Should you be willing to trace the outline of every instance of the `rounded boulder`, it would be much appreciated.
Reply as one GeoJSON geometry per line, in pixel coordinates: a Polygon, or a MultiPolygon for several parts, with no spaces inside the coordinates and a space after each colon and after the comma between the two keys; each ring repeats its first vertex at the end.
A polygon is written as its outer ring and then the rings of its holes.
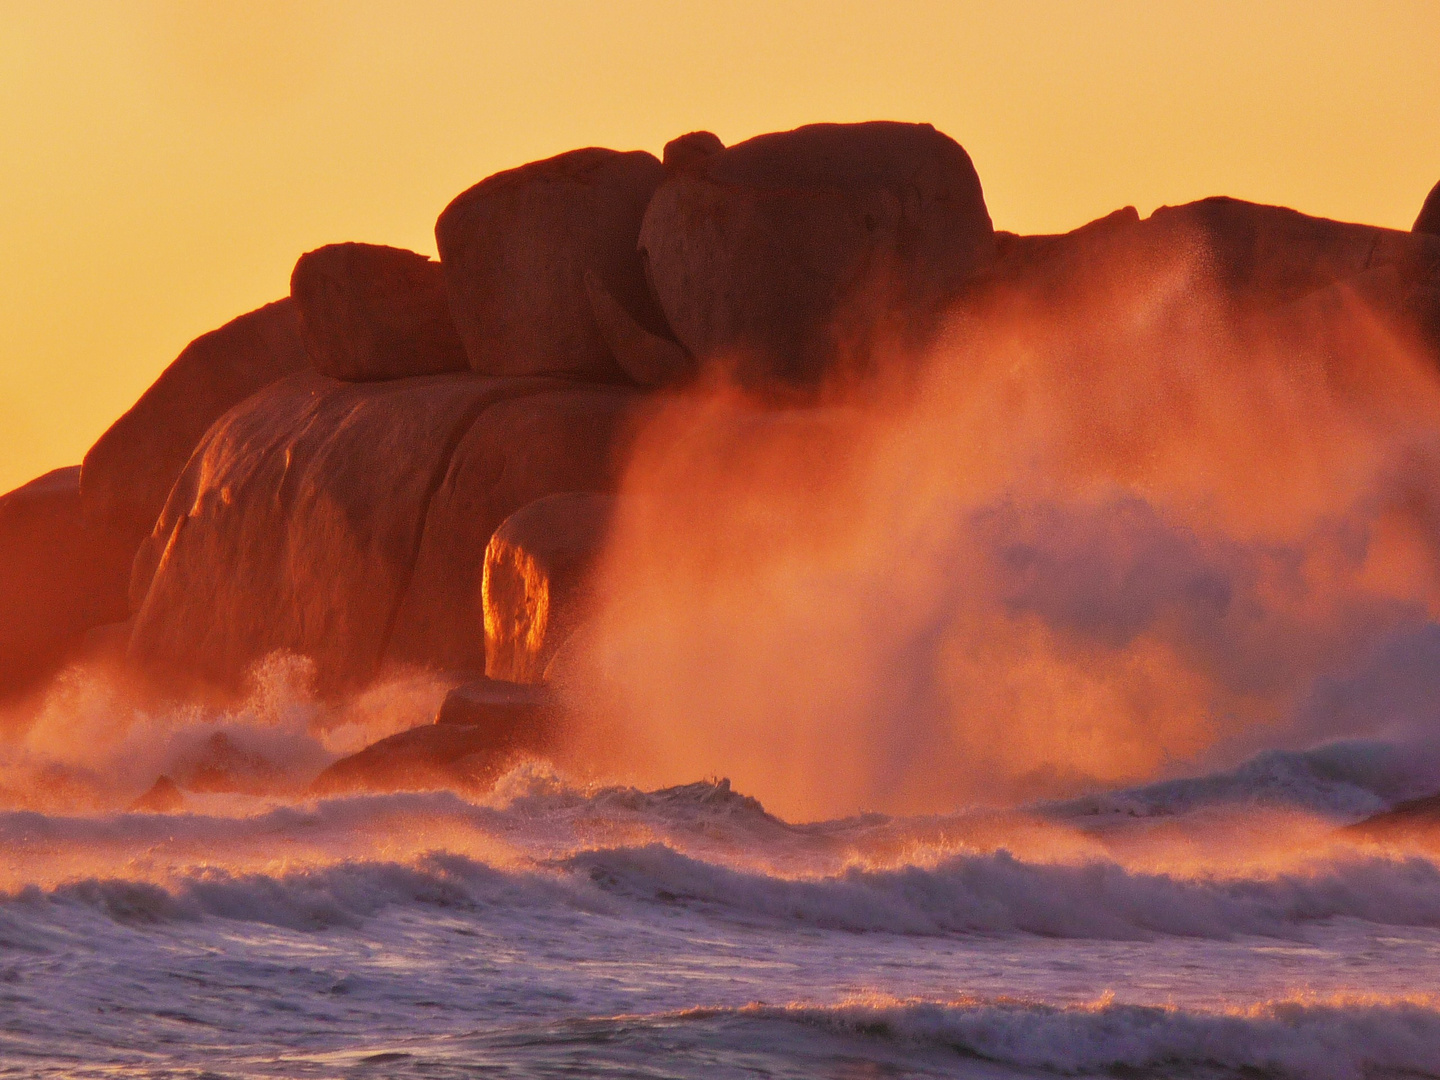
{"type": "Polygon", "coordinates": [[[928,124],[875,122],[859,124],[818,124],[761,136],[688,162],[659,188],[646,212],[639,242],[651,284],[676,339],[701,360],[725,355],[743,381],[813,385],[847,364],[865,365],[877,333],[925,334],[964,281],[993,259],[996,241],[978,176],[963,147],[928,124]]]}
{"type": "Polygon", "coordinates": [[[463,345],[451,321],[440,264],[416,252],[381,245],[343,243],[328,245],[302,255],[291,274],[291,297],[297,311],[301,335],[312,366],[321,374],[346,381],[367,381],[467,371],[468,363],[463,345]]]}
{"type": "Polygon", "coordinates": [[[662,163],[650,154],[587,147],[491,176],[454,199],[439,217],[435,232],[452,315],[474,372],[491,375],[566,375],[613,382],[627,381],[595,320],[586,286],[587,271],[646,328],[663,334],[663,325],[650,298],[636,244],[649,200],[666,175],[662,163]]]}

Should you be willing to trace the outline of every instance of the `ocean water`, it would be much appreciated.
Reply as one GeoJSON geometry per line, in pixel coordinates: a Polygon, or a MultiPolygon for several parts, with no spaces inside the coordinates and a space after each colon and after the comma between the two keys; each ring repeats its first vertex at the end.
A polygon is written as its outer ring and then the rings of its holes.
{"type": "Polygon", "coordinates": [[[176,813],[0,811],[0,1075],[75,1077],[1032,1077],[1037,1076],[1354,1078],[1440,1076],[1440,855],[1349,840],[1335,829],[1423,784],[1415,749],[1368,741],[1262,756],[1228,772],[1064,802],[918,818],[871,816],[790,824],[718,779],[657,791],[569,783],[540,762],[519,766],[483,798],[438,792],[332,798],[192,794],[176,813]]]}

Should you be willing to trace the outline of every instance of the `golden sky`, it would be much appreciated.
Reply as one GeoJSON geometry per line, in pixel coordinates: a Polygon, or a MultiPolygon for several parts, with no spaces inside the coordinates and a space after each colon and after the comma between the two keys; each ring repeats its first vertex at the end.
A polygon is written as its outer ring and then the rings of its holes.
{"type": "Polygon", "coordinates": [[[0,0],[0,491],[81,455],[192,337],[285,292],[296,256],[326,242],[361,239],[434,252],[432,222],[452,196],[491,172],[582,145],[652,149],[683,131],[707,127],[727,142],[816,120],[928,120],[960,141],[976,162],[996,226],[1024,232],[1065,230],[1124,204],[1152,207],[1223,193],[1341,218],[1408,228],[1440,170],[1440,2],[1032,2],[734,0],[730,2],[372,2],[0,0]]]}

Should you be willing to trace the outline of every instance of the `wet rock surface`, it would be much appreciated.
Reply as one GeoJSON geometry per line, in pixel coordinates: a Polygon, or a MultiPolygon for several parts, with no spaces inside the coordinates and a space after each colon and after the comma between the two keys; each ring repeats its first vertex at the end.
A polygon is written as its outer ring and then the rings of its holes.
{"type": "Polygon", "coordinates": [[[552,746],[552,733],[543,726],[516,723],[513,714],[499,714],[493,722],[429,724],[396,734],[330,765],[312,783],[310,791],[320,796],[360,790],[381,791],[447,788],[472,789],[484,787],[518,759],[526,755],[543,753],[552,746]]]}

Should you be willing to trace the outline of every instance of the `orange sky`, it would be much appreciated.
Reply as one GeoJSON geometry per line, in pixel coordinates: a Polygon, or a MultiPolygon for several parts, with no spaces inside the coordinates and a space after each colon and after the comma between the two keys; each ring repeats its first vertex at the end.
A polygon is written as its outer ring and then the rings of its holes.
{"type": "Polygon", "coordinates": [[[0,1],[0,491],[54,466],[72,464],[192,337],[285,292],[296,255],[325,243],[353,238],[433,252],[432,221],[453,195],[490,172],[585,144],[655,150],[683,130],[708,127],[728,142],[814,120],[929,120],[958,139],[975,159],[996,226],[1021,231],[1061,231],[1129,202],[1142,210],[1221,192],[1353,220],[1408,228],[1440,168],[1440,3],[1113,2],[717,2],[333,3],[0,1]]]}

